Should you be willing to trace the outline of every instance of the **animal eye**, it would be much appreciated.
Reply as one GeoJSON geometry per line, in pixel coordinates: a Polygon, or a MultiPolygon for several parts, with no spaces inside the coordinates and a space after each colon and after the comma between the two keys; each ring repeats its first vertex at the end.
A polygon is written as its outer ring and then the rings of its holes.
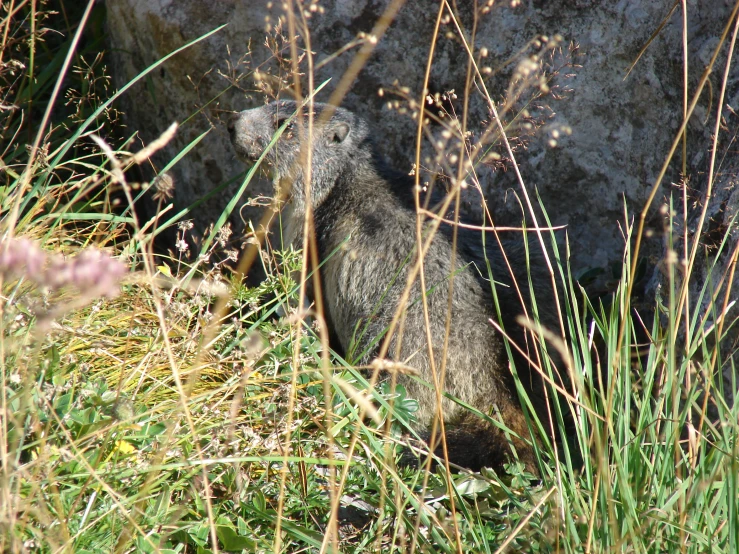
{"type": "MultiPolygon", "coordinates": [[[[282,127],[289,119],[289,117],[281,117],[276,120],[275,128],[278,129],[282,127]]],[[[292,121],[291,121],[286,128],[285,131],[291,131],[294,125],[292,121]]]]}

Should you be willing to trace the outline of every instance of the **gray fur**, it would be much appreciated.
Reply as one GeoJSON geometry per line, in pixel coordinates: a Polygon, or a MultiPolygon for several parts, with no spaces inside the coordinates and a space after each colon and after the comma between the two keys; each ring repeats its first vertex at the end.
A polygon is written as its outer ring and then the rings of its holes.
{"type": "MultiPolygon", "coordinates": [[[[370,346],[391,323],[416,256],[416,215],[413,194],[413,179],[384,165],[375,150],[368,125],[354,114],[339,107],[326,123],[320,118],[327,105],[315,104],[312,150],[311,198],[315,216],[315,229],[319,258],[324,260],[337,249],[320,270],[326,320],[346,353],[368,351],[355,361],[365,365],[373,359],[379,348],[370,346]]],[[[502,339],[488,320],[497,320],[485,260],[486,251],[497,282],[513,283],[499,251],[491,246],[484,251],[479,232],[459,230],[456,259],[452,267],[452,228],[442,224],[424,260],[426,285],[434,290],[427,295],[430,329],[437,372],[441,367],[449,297],[449,276],[454,272],[450,334],[447,346],[445,391],[487,414],[495,406],[508,427],[527,440],[530,436],[510,372],[502,339]]],[[[451,461],[472,469],[503,464],[510,450],[505,434],[445,398],[443,406],[447,424],[447,438],[451,461]]],[[[298,125],[296,120],[283,134],[265,160],[276,182],[290,185],[290,195],[282,218],[287,221],[288,237],[300,247],[305,205],[304,169],[300,161],[301,135],[305,135],[305,125],[298,125]]],[[[294,102],[281,101],[237,114],[228,125],[235,151],[247,162],[252,164],[269,144],[279,125],[298,108],[294,102]]],[[[400,354],[397,359],[419,370],[424,380],[433,383],[419,282],[417,278],[406,310],[400,354]]],[[[400,376],[400,381],[420,404],[419,421],[428,427],[436,409],[436,393],[407,376],[400,376]]],[[[524,338],[513,318],[521,312],[519,297],[512,286],[496,286],[505,326],[518,341],[524,338]]],[[[521,286],[528,291],[528,280],[522,248],[518,245],[505,249],[521,286]]],[[[538,399],[539,382],[524,364],[517,364],[519,373],[537,394],[532,395],[538,412],[543,404],[538,399]]],[[[532,448],[521,440],[512,440],[520,458],[532,468],[534,462],[532,448]]],[[[395,359],[397,335],[387,353],[395,359]]],[[[491,233],[487,242],[495,243],[491,233]]]]}

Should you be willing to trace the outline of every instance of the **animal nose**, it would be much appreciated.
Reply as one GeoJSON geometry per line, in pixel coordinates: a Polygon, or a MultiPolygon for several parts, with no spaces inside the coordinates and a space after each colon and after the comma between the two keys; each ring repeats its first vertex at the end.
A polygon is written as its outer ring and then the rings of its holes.
{"type": "Polygon", "coordinates": [[[231,115],[228,121],[227,125],[227,129],[229,133],[229,134],[233,136],[235,132],[236,124],[237,123],[240,116],[239,112],[232,115],[231,115]]]}

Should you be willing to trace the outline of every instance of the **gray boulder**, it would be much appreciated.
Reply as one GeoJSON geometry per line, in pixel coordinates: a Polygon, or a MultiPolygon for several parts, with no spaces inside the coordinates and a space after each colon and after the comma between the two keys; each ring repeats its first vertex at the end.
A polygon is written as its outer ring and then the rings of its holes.
{"type": "MultiPolygon", "coordinates": [[[[554,224],[566,225],[575,267],[581,269],[620,260],[623,250],[624,208],[632,218],[640,212],[682,121],[682,16],[672,0],[610,2],[551,0],[499,6],[479,18],[474,46],[489,51],[484,61],[494,70],[487,83],[494,100],[503,98],[517,63],[505,67],[504,62],[518,55],[521,60],[538,50],[531,41],[543,35],[564,37],[552,61],[552,68],[564,64],[550,83],[555,93],[539,99],[531,114],[544,124],[517,153],[517,161],[531,196],[537,189],[554,224]],[[570,128],[571,132],[551,148],[552,129],[570,128]]],[[[174,142],[159,155],[162,164],[212,125],[208,136],[173,169],[177,207],[186,206],[244,170],[233,154],[223,122],[229,110],[243,110],[265,102],[250,72],[256,68],[273,75],[261,82],[274,85],[279,79],[278,65],[265,45],[266,27],[274,27],[280,15],[280,2],[216,0],[108,0],[108,38],[114,61],[113,72],[118,87],[169,52],[227,22],[228,27],[172,59],[127,93],[123,106],[129,128],[138,130],[145,141],[155,138],[173,121],[183,123],[174,142]]],[[[398,168],[410,170],[414,151],[415,121],[386,107],[390,95],[378,96],[378,89],[391,90],[396,81],[419,97],[438,3],[406,2],[345,96],[342,105],[362,115],[375,128],[381,150],[398,168]]],[[[369,33],[390,2],[386,0],[325,0],[309,19],[311,49],[319,65],[362,33],[369,33]]],[[[689,88],[692,94],[730,15],[731,2],[688,2],[689,88]]],[[[703,94],[690,125],[686,165],[695,199],[700,199],[704,187],[709,141],[723,69],[723,55],[710,78],[712,87],[703,94]]],[[[455,90],[459,98],[464,89],[468,55],[458,39],[446,36],[455,26],[447,20],[438,39],[430,83],[431,93],[455,90]]],[[[513,193],[521,191],[512,171],[492,170],[480,173],[480,182],[497,223],[519,225],[522,215],[513,193]]],[[[648,223],[658,233],[646,243],[643,253],[662,257],[662,221],[657,210],[679,179],[681,156],[679,150],[657,195],[648,223]]],[[[321,65],[314,82],[333,79],[316,98],[325,102],[357,52],[356,46],[321,65]]],[[[191,214],[199,229],[215,221],[240,183],[235,183],[191,214]]],[[[490,116],[481,97],[476,94],[470,109],[470,129],[479,130],[490,116]]],[[[258,216],[259,207],[245,206],[232,216],[237,232],[244,221],[258,216]]],[[[738,71],[732,69],[726,102],[733,107],[739,103],[738,71]]],[[[270,183],[253,183],[246,193],[251,199],[272,192],[270,183]]],[[[467,33],[472,29],[473,15],[468,7],[460,7],[459,18],[467,33]]],[[[289,65],[289,49],[281,53],[289,65]]]]}

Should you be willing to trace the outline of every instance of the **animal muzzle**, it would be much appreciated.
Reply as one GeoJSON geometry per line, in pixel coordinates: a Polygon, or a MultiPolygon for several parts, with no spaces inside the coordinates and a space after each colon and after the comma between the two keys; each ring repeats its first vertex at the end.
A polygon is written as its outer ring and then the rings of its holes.
{"type": "Polygon", "coordinates": [[[265,123],[258,120],[258,114],[253,113],[257,110],[247,110],[233,115],[228,122],[227,127],[233,147],[239,157],[249,163],[255,163],[267,145],[258,131],[265,123]]]}

